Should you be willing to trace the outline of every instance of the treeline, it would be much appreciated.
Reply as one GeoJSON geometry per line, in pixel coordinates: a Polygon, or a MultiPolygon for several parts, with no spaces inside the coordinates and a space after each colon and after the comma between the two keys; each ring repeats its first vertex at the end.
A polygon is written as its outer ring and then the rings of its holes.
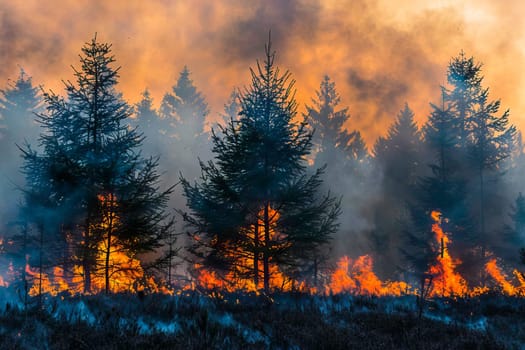
{"type": "Polygon", "coordinates": [[[484,283],[483,265],[495,254],[516,265],[525,227],[525,199],[519,192],[525,161],[521,137],[509,120],[509,112],[500,109],[500,100],[492,100],[483,84],[482,66],[463,52],[449,61],[446,85],[436,91],[439,102],[433,103],[427,121],[419,128],[408,104],[401,106],[385,136],[379,138],[369,151],[359,131],[353,128],[349,108],[343,107],[334,82],[326,76],[304,114],[298,114],[292,74],[280,71],[274,61],[275,55],[268,41],[263,60],[250,70],[252,83],[243,90],[234,90],[222,113],[222,121],[208,132],[205,124],[210,112],[204,97],[192,81],[189,69],[185,66],[172,90],[164,95],[158,111],[147,89],[138,104],[129,106],[118,91],[119,71],[109,45],[95,39],[83,45],[79,68],[74,69],[75,82],[64,82],[65,96],[35,87],[24,71],[0,93],[2,179],[0,189],[4,200],[0,207],[3,264],[11,266],[11,277],[28,291],[26,264],[38,270],[39,278],[59,267],[65,280],[81,284],[84,292],[116,290],[110,279],[118,272],[129,272],[133,280],[157,273],[170,285],[173,281],[176,260],[185,260],[233,279],[250,281],[257,288],[268,290],[279,288],[274,277],[282,274],[313,286],[322,283],[323,272],[338,256],[372,253],[382,276],[395,279],[402,275],[421,281],[440,250],[449,249],[464,263],[458,266],[473,283],[484,283]],[[453,245],[437,247],[432,233],[430,211],[440,210],[453,245]],[[131,262],[141,259],[141,274],[132,274],[139,268],[131,262]],[[122,252],[128,260],[113,259],[122,252]]]}

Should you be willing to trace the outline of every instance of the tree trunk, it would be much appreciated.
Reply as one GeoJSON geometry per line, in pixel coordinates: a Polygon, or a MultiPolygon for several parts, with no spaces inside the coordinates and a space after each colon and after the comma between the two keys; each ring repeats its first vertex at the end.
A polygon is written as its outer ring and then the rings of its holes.
{"type": "Polygon", "coordinates": [[[105,262],[105,290],[106,294],[110,294],[110,264],[111,244],[113,225],[113,221],[115,213],[114,212],[114,198],[112,192],[109,195],[109,204],[106,199],[106,209],[107,209],[106,213],[108,222],[107,233],[107,242],[105,262]]]}
{"type": "Polygon", "coordinates": [[[84,241],[82,261],[83,270],[84,278],[84,293],[89,294],[91,291],[91,250],[90,252],[91,246],[91,234],[90,229],[91,223],[90,218],[91,216],[88,210],[88,216],[86,220],[85,234],[84,241]]]}
{"type": "Polygon", "coordinates": [[[270,288],[270,277],[269,266],[270,244],[270,234],[269,211],[269,203],[266,201],[264,209],[264,235],[265,247],[263,257],[264,281],[264,289],[267,294],[270,288]]]}
{"type": "Polygon", "coordinates": [[[43,262],[44,242],[44,228],[43,224],[39,224],[40,242],[39,266],[39,294],[38,292],[39,298],[39,303],[41,306],[42,300],[42,290],[43,270],[43,262]]]}
{"type": "Polygon", "coordinates": [[[254,284],[256,289],[258,288],[259,282],[259,268],[258,270],[259,261],[259,219],[257,215],[254,230],[254,248],[253,255],[254,253],[253,264],[254,284]]]}
{"type": "Polygon", "coordinates": [[[22,277],[24,292],[24,309],[27,309],[28,297],[28,292],[29,290],[27,278],[26,267],[28,263],[27,259],[28,255],[27,245],[28,237],[28,226],[27,221],[24,221],[23,226],[23,237],[24,235],[23,242],[24,266],[22,268],[22,277]]]}
{"type": "MultiPolygon", "coordinates": [[[[485,223],[484,188],[484,178],[483,169],[481,168],[479,173],[480,185],[480,246],[481,246],[480,250],[480,254],[481,264],[484,265],[485,261],[486,250],[485,245],[485,223]]],[[[484,269],[481,269],[481,282],[482,286],[485,286],[485,280],[486,275],[484,269]]]]}

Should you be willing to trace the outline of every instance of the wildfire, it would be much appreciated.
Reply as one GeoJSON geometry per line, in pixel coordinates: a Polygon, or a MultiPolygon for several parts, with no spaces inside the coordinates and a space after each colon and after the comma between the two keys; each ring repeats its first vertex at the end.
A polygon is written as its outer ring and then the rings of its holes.
{"type": "Polygon", "coordinates": [[[348,293],[380,296],[389,295],[397,296],[409,293],[411,288],[408,283],[396,281],[381,281],[373,271],[373,260],[369,255],[364,255],[353,261],[349,257],[345,256],[340,259],[337,264],[337,268],[331,276],[329,285],[327,286],[326,293],[331,294],[348,293]]]}
{"type": "Polygon", "coordinates": [[[505,275],[498,266],[495,258],[489,261],[486,265],[485,268],[487,272],[498,284],[503,292],[504,293],[511,296],[523,296],[525,293],[525,279],[522,273],[516,270],[512,271],[517,280],[520,286],[515,286],[510,282],[507,279],[505,275]]]}
{"type": "MultiPolygon", "coordinates": [[[[114,293],[127,292],[135,292],[145,290],[170,294],[174,293],[165,287],[159,286],[152,277],[147,277],[144,272],[140,260],[130,255],[112,234],[119,222],[116,212],[116,199],[113,194],[97,196],[104,210],[104,214],[99,226],[104,229],[105,234],[97,245],[95,267],[90,276],[91,283],[90,287],[91,293],[98,293],[106,290],[106,267],[109,284],[109,291],[114,293]]],[[[34,281],[29,291],[29,295],[34,296],[45,293],[55,296],[60,293],[66,292],[72,295],[84,293],[85,272],[82,265],[74,265],[67,271],[60,267],[54,267],[50,273],[42,272],[26,264],[25,272],[34,281]]]]}
{"type": "MultiPolygon", "coordinates": [[[[263,281],[262,250],[265,246],[265,242],[264,231],[260,228],[264,227],[264,212],[262,209],[257,216],[257,224],[252,225],[241,232],[247,237],[247,244],[242,246],[236,246],[230,245],[228,255],[234,257],[240,257],[228,272],[223,276],[214,271],[208,271],[199,264],[194,266],[197,271],[196,285],[200,288],[206,290],[215,289],[219,289],[230,292],[236,292],[238,291],[258,293],[263,286],[263,281]]],[[[269,265],[269,284],[271,290],[287,291],[301,288],[305,285],[301,283],[295,284],[293,280],[287,277],[270,258],[269,265]]],[[[284,236],[276,230],[277,222],[280,216],[277,211],[270,207],[268,209],[270,241],[274,249],[281,247],[285,247],[286,243],[282,243],[284,236]]],[[[195,284],[186,288],[195,288],[195,284]]]]}
{"type": "Polygon", "coordinates": [[[437,211],[432,211],[430,215],[434,222],[432,225],[432,231],[435,235],[436,244],[439,248],[437,252],[437,258],[435,263],[430,268],[429,272],[433,277],[433,281],[434,287],[432,291],[432,295],[449,296],[462,296],[467,294],[468,290],[467,282],[460,274],[455,271],[457,265],[461,264],[461,260],[457,259],[453,259],[450,255],[448,248],[451,242],[451,240],[448,235],[444,232],[441,225],[443,221],[442,214],[437,211]]]}
{"type": "MultiPolygon", "coordinates": [[[[417,289],[405,281],[382,281],[375,273],[373,267],[373,258],[369,255],[364,255],[355,259],[345,256],[339,259],[332,273],[323,276],[323,280],[329,281],[324,287],[318,288],[308,286],[306,282],[295,280],[284,273],[274,261],[269,260],[269,283],[271,291],[300,291],[315,294],[322,293],[326,295],[345,293],[375,296],[397,296],[417,293],[417,289]]],[[[186,285],[180,286],[181,290],[192,290],[196,289],[213,292],[251,292],[258,293],[263,287],[262,251],[264,247],[263,216],[262,210],[257,217],[257,223],[246,229],[247,244],[229,247],[229,254],[239,257],[228,272],[223,274],[208,270],[201,265],[196,264],[197,278],[186,285]],[[255,249],[258,243],[260,250],[255,249]]],[[[100,293],[106,290],[106,277],[109,275],[109,291],[114,293],[143,291],[173,294],[173,290],[161,286],[151,277],[147,276],[139,260],[127,252],[114,236],[105,236],[98,244],[95,268],[91,275],[91,293],[100,293]],[[110,267],[106,275],[105,267],[110,267]]],[[[453,242],[441,225],[447,222],[439,211],[431,211],[430,216],[433,221],[431,228],[435,241],[434,247],[435,261],[430,267],[426,275],[432,276],[430,297],[474,296],[489,292],[489,287],[479,287],[469,288],[465,278],[455,270],[462,262],[452,257],[448,248],[453,242]]],[[[73,265],[66,271],[61,267],[55,267],[48,271],[40,271],[26,263],[25,274],[30,284],[29,295],[34,296],[45,293],[55,296],[61,293],[76,294],[84,294],[84,271],[82,265],[73,265]]],[[[485,264],[485,271],[502,293],[511,296],[525,296],[525,276],[517,270],[513,271],[513,279],[509,278],[498,265],[495,257],[485,264]]],[[[271,240],[273,245],[286,244],[283,236],[276,230],[279,213],[270,207],[268,213],[271,240]]],[[[118,217],[113,213],[107,213],[100,224],[106,229],[112,225],[118,225],[118,217]]],[[[7,279],[0,275],[0,287],[8,287],[14,278],[13,264],[10,265],[7,279]]],[[[107,202],[113,198],[105,196],[99,196],[100,203],[111,209],[113,204],[107,202]]]]}

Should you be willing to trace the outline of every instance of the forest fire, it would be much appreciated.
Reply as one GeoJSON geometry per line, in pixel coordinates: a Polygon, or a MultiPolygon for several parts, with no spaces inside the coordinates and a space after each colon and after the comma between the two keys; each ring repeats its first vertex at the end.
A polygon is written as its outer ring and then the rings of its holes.
{"type": "MultiPolygon", "coordinates": [[[[246,244],[236,246],[229,244],[228,253],[232,257],[240,257],[231,268],[221,278],[217,272],[207,270],[199,264],[194,265],[197,274],[196,281],[192,285],[185,288],[193,288],[197,287],[205,290],[218,289],[230,292],[236,292],[240,291],[257,293],[263,288],[263,279],[262,252],[266,244],[263,230],[264,224],[264,210],[260,210],[257,216],[257,224],[243,230],[243,234],[246,238],[246,244]]],[[[285,275],[273,261],[269,260],[269,283],[272,290],[286,291],[295,290],[300,290],[304,287],[304,283],[296,283],[285,275]]],[[[268,210],[269,232],[270,243],[274,249],[287,243],[282,243],[283,235],[276,230],[276,224],[279,219],[279,213],[269,206],[268,210]]]]}
{"type": "MultiPolygon", "coordinates": [[[[168,289],[164,289],[160,288],[153,278],[147,278],[142,268],[140,260],[128,256],[120,246],[114,244],[111,249],[110,286],[111,293],[134,292],[146,289],[151,292],[162,292],[169,293],[168,289]]],[[[84,294],[84,274],[82,266],[75,264],[69,272],[64,272],[64,269],[60,267],[54,267],[50,273],[42,272],[41,277],[39,270],[26,265],[26,273],[33,282],[28,295],[35,296],[48,293],[53,296],[62,293],[67,293],[71,295],[84,294]]],[[[104,271],[101,266],[91,277],[91,292],[86,294],[96,294],[105,291],[105,280],[104,271]]],[[[102,265],[105,259],[105,248],[101,242],[100,252],[97,258],[97,264],[102,265]]]]}
{"type": "Polygon", "coordinates": [[[429,273],[432,277],[434,286],[433,287],[432,294],[446,297],[453,296],[462,296],[467,294],[468,288],[466,280],[455,270],[457,265],[461,264],[460,259],[453,259],[450,255],[448,247],[451,243],[449,236],[444,232],[441,225],[443,221],[442,214],[437,211],[432,211],[430,215],[433,221],[432,226],[432,231],[435,235],[436,245],[439,248],[436,255],[436,261],[430,268],[429,273]]]}
{"type": "MultiPolygon", "coordinates": [[[[355,259],[345,256],[340,258],[332,272],[325,276],[326,285],[320,289],[310,285],[303,281],[297,281],[283,273],[275,263],[270,264],[270,282],[271,290],[280,292],[297,291],[313,294],[335,295],[343,293],[374,296],[398,296],[417,293],[417,288],[405,281],[382,281],[373,270],[373,258],[369,255],[362,255],[355,259]]],[[[215,271],[211,271],[198,264],[195,265],[196,278],[186,284],[177,284],[179,290],[199,290],[205,292],[251,292],[259,294],[262,289],[262,270],[260,264],[254,261],[254,253],[236,246],[231,253],[243,256],[241,263],[234,265],[231,270],[222,275],[215,271]],[[252,278],[247,278],[254,269],[259,273],[257,286],[252,278]]],[[[448,235],[440,225],[447,220],[437,211],[431,211],[430,216],[433,221],[432,226],[436,244],[435,259],[428,272],[432,279],[431,297],[456,297],[480,295],[489,291],[489,287],[479,287],[469,288],[465,278],[456,271],[456,267],[462,263],[459,259],[455,259],[450,255],[448,247],[452,242],[448,235]]],[[[157,281],[145,273],[138,258],[131,258],[113,237],[110,248],[110,292],[115,293],[146,291],[150,293],[174,294],[174,290],[157,281]]],[[[63,293],[72,295],[84,294],[84,273],[81,265],[74,265],[69,272],[56,265],[48,274],[26,264],[25,273],[31,283],[28,294],[32,296],[47,294],[54,296],[63,293]]],[[[501,293],[511,296],[522,296],[525,291],[525,277],[517,270],[512,271],[517,283],[510,282],[497,264],[497,260],[493,258],[485,266],[485,270],[501,293]]],[[[87,294],[97,294],[105,291],[104,264],[108,250],[106,239],[99,243],[97,261],[98,271],[91,276],[91,291],[87,294]]],[[[272,209],[270,213],[272,239],[276,239],[280,236],[275,230],[275,224],[279,218],[278,212],[272,209]]],[[[248,231],[247,236],[254,241],[256,229],[255,224],[248,231]]],[[[9,287],[9,279],[0,276],[0,287],[9,287]]],[[[259,240],[264,239],[259,231],[259,240]]]]}
{"type": "Polygon", "coordinates": [[[40,271],[40,269],[32,267],[26,263],[25,272],[27,279],[31,280],[32,284],[27,293],[31,296],[46,294],[55,296],[61,293],[66,293],[71,295],[84,294],[95,294],[105,291],[116,293],[146,291],[152,292],[173,293],[168,288],[160,287],[153,278],[146,275],[139,259],[129,255],[128,251],[121,245],[113,234],[119,223],[119,219],[116,213],[116,195],[98,195],[99,204],[104,208],[102,220],[97,227],[91,228],[93,230],[98,229],[105,233],[97,246],[94,268],[90,275],[90,284],[88,292],[85,287],[85,274],[83,266],[75,263],[66,270],[62,267],[58,266],[53,267],[51,272],[40,271]]]}
{"type": "Polygon", "coordinates": [[[411,293],[413,288],[407,283],[400,281],[381,281],[373,271],[373,261],[370,256],[364,255],[353,261],[349,257],[345,256],[340,259],[337,264],[337,268],[330,277],[330,281],[326,289],[326,294],[333,294],[346,293],[366,295],[384,296],[388,295],[393,296],[398,296],[411,293]]]}
{"type": "Polygon", "coordinates": [[[520,285],[516,286],[511,282],[507,278],[498,266],[497,264],[497,260],[494,258],[487,262],[485,267],[486,271],[493,279],[496,282],[503,293],[510,296],[524,296],[525,292],[525,279],[522,273],[515,269],[514,268],[513,274],[520,285]]]}

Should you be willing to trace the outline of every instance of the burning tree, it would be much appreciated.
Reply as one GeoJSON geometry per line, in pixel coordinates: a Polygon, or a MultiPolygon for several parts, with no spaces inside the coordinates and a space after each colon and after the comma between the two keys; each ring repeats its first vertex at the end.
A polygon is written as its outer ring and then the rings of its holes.
{"type": "MultiPolygon", "coordinates": [[[[38,228],[40,236],[40,256],[39,273],[40,289],[43,282],[42,273],[46,267],[58,266],[62,269],[65,282],[82,282],[84,292],[122,290],[121,285],[129,289],[144,274],[135,256],[155,249],[171,224],[164,211],[171,189],[160,191],[158,185],[157,160],[153,158],[143,159],[139,151],[143,138],[137,130],[128,128],[126,120],[132,113],[132,109],[116,90],[119,69],[111,67],[115,60],[111,53],[111,45],[97,42],[96,37],[82,47],[81,70],[74,69],[77,84],[65,81],[66,99],[51,92],[44,93],[46,111],[38,115],[45,132],[39,137],[44,151],[40,155],[28,146],[23,149],[24,170],[28,183],[25,193],[25,206],[28,219],[38,228]],[[44,251],[50,252],[49,265],[42,264],[42,255],[44,251]]],[[[74,291],[82,289],[71,286],[74,291]]]]}
{"type": "Polygon", "coordinates": [[[251,69],[252,85],[241,94],[239,116],[220,128],[220,134],[213,133],[212,139],[215,162],[201,163],[202,173],[201,182],[193,184],[182,178],[184,191],[191,213],[184,213],[184,218],[193,231],[194,243],[191,250],[207,268],[226,270],[226,279],[237,278],[242,281],[248,281],[251,289],[263,288],[267,292],[272,288],[283,288],[286,282],[284,272],[295,277],[305,267],[304,262],[309,260],[317,247],[327,242],[330,236],[337,228],[336,219],[339,213],[339,202],[329,194],[320,198],[317,194],[323,169],[319,169],[312,175],[307,174],[307,157],[312,147],[312,135],[307,129],[306,121],[295,123],[297,105],[294,98],[294,84],[289,72],[282,73],[274,64],[275,55],[269,42],[266,48],[266,56],[263,64],[257,63],[257,69],[251,69]]]}

